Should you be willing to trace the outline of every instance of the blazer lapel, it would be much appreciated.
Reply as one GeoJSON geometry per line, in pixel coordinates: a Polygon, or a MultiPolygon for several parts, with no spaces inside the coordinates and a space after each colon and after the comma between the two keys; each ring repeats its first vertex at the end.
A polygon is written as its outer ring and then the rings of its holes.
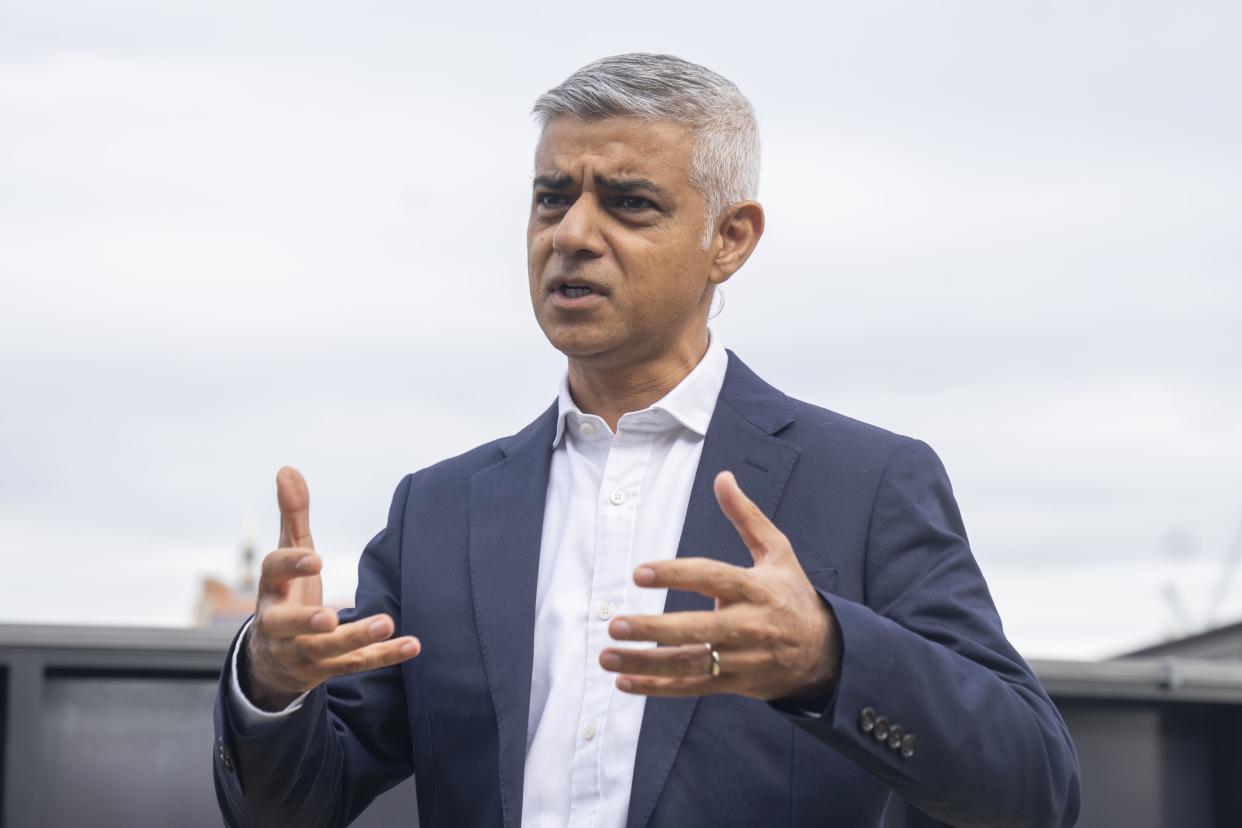
{"type": "MultiPolygon", "coordinates": [[[[771,518],[775,512],[799,451],[798,447],[773,435],[793,421],[792,409],[784,395],[764,382],[730,352],[727,374],[709,426],[691,492],[677,557],[712,557],[739,566],[752,566],[753,558],[717,504],[713,489],[714,477],[722,470],[733,471],[742,490],[771,518]]],[[[627,828],[644,828],[650,819],[698,701],[698,697],[684,698],[649,698],[646,702],[636,757],[627,828]]],[[[664,612],[713,609],[713,600],[695,593],[669,591],[664,612]]]]}
{"type": "Polygon", "coordinates": [[[542,416],[504,445],[505,459],[472,475],[469,508],[469,564],[476,622],[498,730],[499,778],[503,821],[506,826],[518,826],[521,819],[524,771],[532,669],[536,591],[544,509],[558,408],[554,403],[542,416]]]}

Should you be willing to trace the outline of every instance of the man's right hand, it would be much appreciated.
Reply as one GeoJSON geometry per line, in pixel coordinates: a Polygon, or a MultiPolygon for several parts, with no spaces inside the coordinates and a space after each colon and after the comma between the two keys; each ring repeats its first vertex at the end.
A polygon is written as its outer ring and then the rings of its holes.
{"type": "Polygon", "coordinates": [[[295,468],[284,467],[277,474],[277,497],[281,515],[279,547],[264,558],[259,582],[256,613],[247,637],[247,666],[240,677],[247,698],[259,708],[271,711],[281,710],[300,695],[332,677],[398,664],[416,656],[420,650],[419,640],[410,636],[389,640],[394,631],[394,620],[384,613],[341,625],[335,611],[322,605],[321,559],[315,552],[309,526],[309,494],[304,478],[295,468]]]}

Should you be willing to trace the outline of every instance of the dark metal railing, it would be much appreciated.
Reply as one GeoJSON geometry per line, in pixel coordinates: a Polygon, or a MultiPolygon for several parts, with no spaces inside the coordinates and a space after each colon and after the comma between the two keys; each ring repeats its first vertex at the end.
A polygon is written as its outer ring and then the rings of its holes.
{"type": "MultiPolygon", "coordinates": [[[[0,824],[14,828],[33,826],[219,826],[220,822],[211,781],[212,701],[231,630],[0,625],[0,824]]],[[[1036,661],[1031,664],[1066,717],[1082,759],[1084,792],[1081,826],[1242,825],[1242,793],[1234,782],[1242,773],[1242,663],[1164,658],[1096,662],[1036,661]]],[[[412,784],[408,783],[383,796],[357,824],[417,826],[412,784]]],[[[895,802],[888,821],[891,828],[927,825],[925,818],[895,802]]]]}

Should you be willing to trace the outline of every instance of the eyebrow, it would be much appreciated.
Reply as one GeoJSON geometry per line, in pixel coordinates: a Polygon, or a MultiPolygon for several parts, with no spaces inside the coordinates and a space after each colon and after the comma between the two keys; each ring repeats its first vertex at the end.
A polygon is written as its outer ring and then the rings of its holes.
{"type": "Polygon", "coordinates": [[[653,181],[643,178],[600,177],[596,179],[603,188],[613,191],[624,193],[639,191],[646,191],[658,195],[665,195],[665,190],[653,181]]]}
{"type": "MultiPolygon", "coordinates": [[[[613,192],[628,193],[639,191],[645,191],[661,196],[666,195],[666,190],[662,187],[649,179],[643,178],[627,178],[604,176],[596,179],[600,186],[613,192]]],[[[571,176],[567,174],[545,174],[534,177],[532,184],[534,188],[544,188],[554,190],[561,190],[568,189],[574,184],[571,176]]]]}
{"type": "Polygon", "coordinates": [[[545,174],[534,177],[532,184],[532,188],[545,188],[555,190],[559,190],[568,189],[572,184],[572,177],[567,174],[545,174]]]}

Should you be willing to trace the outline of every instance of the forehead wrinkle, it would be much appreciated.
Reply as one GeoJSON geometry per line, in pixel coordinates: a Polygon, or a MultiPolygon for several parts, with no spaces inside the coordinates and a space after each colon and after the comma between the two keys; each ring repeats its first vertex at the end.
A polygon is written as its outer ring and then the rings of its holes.
{"type": "Polygon", "coordinates": [[[643,190],[664,198],[673,198],[684,189],[695,189],[690,177],[690,158],[675,150],[682,149],[664,135],[654,135],[649,132],[639,136],[642,140],[609,136],[599,140],[601,135],[566,134],[561,130],[546,129],[536,149],[534,168],[534,187],[547,186],[551,189],[570,189],[586,186],[621,193],[643,190]]]}

